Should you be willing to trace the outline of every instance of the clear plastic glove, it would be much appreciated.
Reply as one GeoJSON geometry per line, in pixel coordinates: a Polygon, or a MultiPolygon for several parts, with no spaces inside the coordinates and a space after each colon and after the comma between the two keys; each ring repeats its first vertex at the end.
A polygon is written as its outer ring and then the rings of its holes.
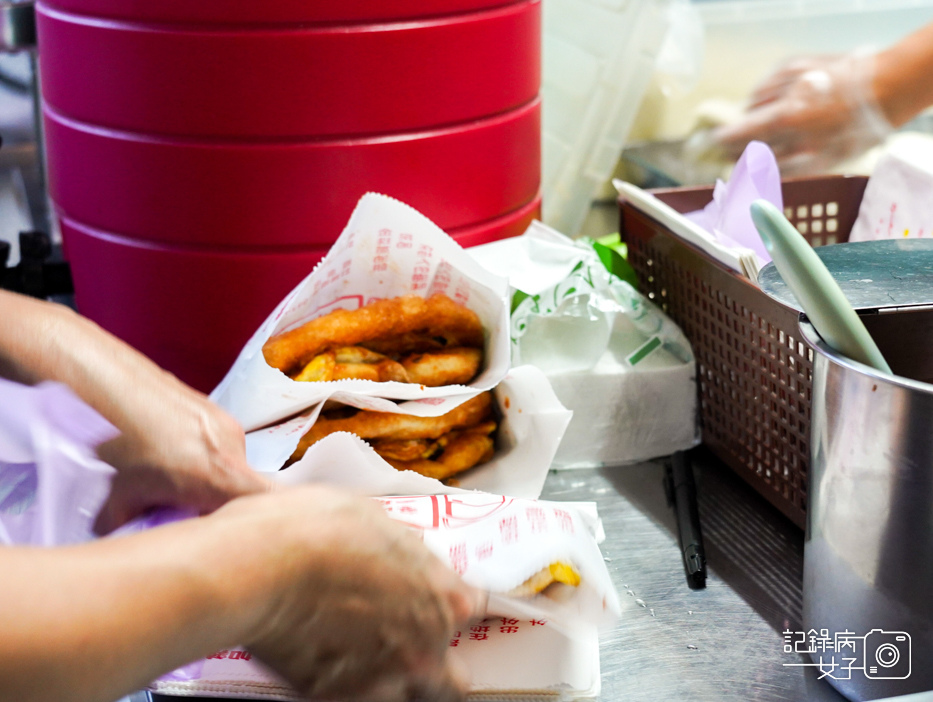
{"type": "Polygon", "coordinates": [[[762,140],[771,146],[785,175],[813,174],[825,171],[848,158],[856,156],[884,140],[893,129],[876,99],[874,84],[876,60],[874,52],[858,50],[848,54],[799,58],[787,63],[758,86],[754,92],[744,118],[738,123],[721,127],[712,132],[712,140],[731,161],[739,156],[749,141],[762,140]]]}
{"type": "Polygon", "coordinates": [[[218,566],[220,574],[236,566],[231,580],[248,601],[263,603],[256,612],[253,630],[243,642],[249,650],[309,699],[402,701],[416,699],[444,701],[461,699],[466,694],[466,682],[449,657],[449,641],[455,631],[485,613],[485,594],[470,587],[431,553],[413,532],[388,518],[376,502],[315,485],[232,501],[206,520],[215,523],[223,551],[230,552],[230,534],[249,534],[237,547],[239,554],[218,566]]]}

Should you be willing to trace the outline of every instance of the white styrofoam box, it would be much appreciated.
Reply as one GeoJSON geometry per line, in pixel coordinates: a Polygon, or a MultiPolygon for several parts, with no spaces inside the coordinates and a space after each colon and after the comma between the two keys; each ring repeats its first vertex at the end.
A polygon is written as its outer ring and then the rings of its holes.
{"type": "Polygon", "coordinates": [[[572,236],[577,233],[596,193],[611,176],[654,70],[654,63],[668,27],[667,10],[671,0],[546,0],[543,4],[543,75],[541,92],[543,103],[543,218],[546,223],[565,234],[572,236]]]}
{"type": "Polygon", "coordinates": [[[696,87],[687,94],[663,94],[655,85],[649,89],[636,129],[639,139],[682,139],[695,125],[701,104],[713,99],[732,101],[741,106],[756,85],[781,62],[795,56],[845,52],[864,46],[885,47],[933,20],[933,0],[714,0],[696,4],[705,28],[705,47],[702,65],[696,87]]]}

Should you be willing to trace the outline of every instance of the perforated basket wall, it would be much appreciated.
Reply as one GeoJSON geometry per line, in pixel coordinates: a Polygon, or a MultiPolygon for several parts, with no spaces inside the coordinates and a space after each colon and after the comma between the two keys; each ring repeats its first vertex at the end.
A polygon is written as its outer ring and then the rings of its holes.
{"type": "MultiPolygon", "coordinates": [[[[806,513],[812,366],[812,352],[798,337],[798,312],[775,302],[754,285],[671,233],[661,224],[620,199],[622,239],[628,243],[630,261],[638,273],[641,291],[661,307],[682,329],[693,346],[697,361],[703,441],[714,453],[799,526],[804,526],[806,513]]],[[[823,178],[788,180],[782,185],[786,214],[813,246],[846,241],[856,218],[867,178],[831,176],[823,178]]],[[[702,208],[712,199],[712,187],[657,190],[653,194],[682,213],[702,208]]]]}

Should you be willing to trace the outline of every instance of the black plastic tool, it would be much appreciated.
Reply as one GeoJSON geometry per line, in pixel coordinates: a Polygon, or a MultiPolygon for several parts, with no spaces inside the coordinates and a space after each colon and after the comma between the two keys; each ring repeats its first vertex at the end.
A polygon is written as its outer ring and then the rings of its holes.
{"type": "Polygon", "coordinates": [[[688,586],[692,589],[705,589],[707,573],[707,564],[700,525],[696,486],[692,469],[687,452],[679,451],[674,453],[666,464],[665,487],[669,505],[673,507],[675,511],[681,549],[688,586]]]}

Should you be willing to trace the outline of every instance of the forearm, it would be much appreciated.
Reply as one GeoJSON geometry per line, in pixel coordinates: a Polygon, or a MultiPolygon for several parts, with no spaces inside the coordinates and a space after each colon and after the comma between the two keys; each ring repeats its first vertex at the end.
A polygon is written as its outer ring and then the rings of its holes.
{"type": "Polygon", "coordinates": [[[168,389],[180,397],[199,396],[141,354],[132,349],[93,323],[63,306],[34,299],[0,290],[0,375],[29,384],[45,380],[54,380],[68,384],[82,399],[124,431],[135,423],[131,407],[122,400],[132,385],[134,393],[145,394],[148,387],[158,397],[168,389]]]}
{"type": "Polygon", "coordinates": [[[885,115],[892,125],[899,127],[933,104],[933,22],[904,38],[896,44],[877,54],[873,89],[885,115]]]}
{"type": "Polygon", "coordinates": [[[0,700],[22,702],[64,700],[109,702],[142,686],[164,673],[220,649],[241,643],[252,623],[249,602],[260,598],[233,596],[251,585],[248,572],[234,578],[223,578],[224,566],[220,562],[213,568],[211,521],[204,519],[172,525],[142,534],[60,549],[0,548],[0,620],[3,624],[0,639],[0,700]],[[243,579],[235,589],[230,581],[243,579]]]}

